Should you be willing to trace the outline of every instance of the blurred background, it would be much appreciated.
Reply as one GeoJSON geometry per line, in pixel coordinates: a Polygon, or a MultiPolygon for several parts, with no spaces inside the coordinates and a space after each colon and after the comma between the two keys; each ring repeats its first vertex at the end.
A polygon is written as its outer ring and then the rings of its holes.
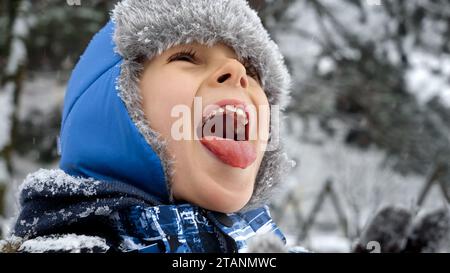
{"type": "MultiPolygon", "coordinates": [[[[257,11],[274,40],[279,44],[293,77],[292,100],[287,110],[284,134],[288,155],[297,162],[280,193],[271,203],[273,217],[287,236],[289,245],[300,245],[317,252],[348,252],[372,216],[386,205],[401,206],[420,215],[432,210],[448,206],[450,182],[449,162],[450,158],[450,2],[445,0],[255,0],[249,2],[257,11]]],[[[18,207],[17,189],[27,174],[42,168],[58,168],[57,143],[65,88],[72,69],[93,35],[105,24],[116,1],[94,0],[0,0],[0,234],[5,235],[18,207]]]]}

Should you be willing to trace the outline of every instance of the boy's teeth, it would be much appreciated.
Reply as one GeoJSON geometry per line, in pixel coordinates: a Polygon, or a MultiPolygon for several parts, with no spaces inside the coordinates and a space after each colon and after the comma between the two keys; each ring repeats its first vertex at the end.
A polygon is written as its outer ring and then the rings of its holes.
{"type": "Polygon", "coordinates": [[[233,112],[237,114],[239,116],[246,117],[246,113],[245,112],[242,108],[236,107],[232,105],[226,105],[225,108],[221,107],[212,111],[208,116],[208,118],[217,114],[218,113],[222,114],[226,111],[229,112],[233,112]]]}

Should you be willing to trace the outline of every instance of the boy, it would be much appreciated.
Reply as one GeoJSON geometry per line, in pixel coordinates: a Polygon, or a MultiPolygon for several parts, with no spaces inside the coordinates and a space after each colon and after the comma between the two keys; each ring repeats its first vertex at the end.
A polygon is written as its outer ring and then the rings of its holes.
{"type": "Polygon", "coordinates": [[[269,117],[262,109],[282,107],[287,97],[290,78],[278,48],[270,38],[257,15],[244,0],[215,1],[201,0],[123,0],[112,11],[112,20],[94,37],[73,71],[66,94],[60,138],[61,157],[60,170],[40,170],[28,176],[21,189],[21,210],[13,229],[8,248],[12,251],[33,252],[104,252],[109,251],[168,252],[248,252],[248,240],[258,234],[271,234],[283,241],[285,237],[273,222],[265,203],[278,184],[289,163],[279,145],[271,149],[277,136],[269,117]],[[180,138],[177,125],[181,120],[187,133],[180,138]],[[179,110],[187,110],[188,116],[180,119],[179,110]]]}

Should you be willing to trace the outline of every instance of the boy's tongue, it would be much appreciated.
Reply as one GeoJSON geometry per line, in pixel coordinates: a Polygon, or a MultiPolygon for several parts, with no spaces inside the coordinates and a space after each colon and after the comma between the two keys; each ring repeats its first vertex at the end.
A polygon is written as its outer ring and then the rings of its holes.
{"type": "Polygon", "coordinates": [[[247,167],[251,164],[256,160],[256,151],[253,145],[248,141],[235,141],[231,139],[228,139],[215,136],[204,136],[200,141],[204,146],[223,162],[233,167],[238,167],[243,169],[247,167]]]}

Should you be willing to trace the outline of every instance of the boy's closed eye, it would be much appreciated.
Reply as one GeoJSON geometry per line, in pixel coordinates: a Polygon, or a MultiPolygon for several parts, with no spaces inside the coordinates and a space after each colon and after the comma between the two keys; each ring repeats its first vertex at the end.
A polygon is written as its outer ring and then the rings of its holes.
{"type": "MultiPolygon", "coordinates": [[[[193,64],[199,64],[199,62],[196,51],[192,49],[184,49],[174,54],[169,57],[167,63],[173,62],[176,61],[184,61],[189,62],[193,64]]],[[[258,73],[256,68],[252,65],[251,65],[249,59],[245,60],[243,66],[245,67],[247,75],[248,75],[252,78],[259,84],[261,84],[260,77],[258,73]]]]}
{"type": "Polygon", "coordinates": [[[179,61],[185,61],[197,64],[197,53],[193,49],[189,49],[187,50],[183,50],[176,53],[169,57],[168,62],[179,61]]]}

